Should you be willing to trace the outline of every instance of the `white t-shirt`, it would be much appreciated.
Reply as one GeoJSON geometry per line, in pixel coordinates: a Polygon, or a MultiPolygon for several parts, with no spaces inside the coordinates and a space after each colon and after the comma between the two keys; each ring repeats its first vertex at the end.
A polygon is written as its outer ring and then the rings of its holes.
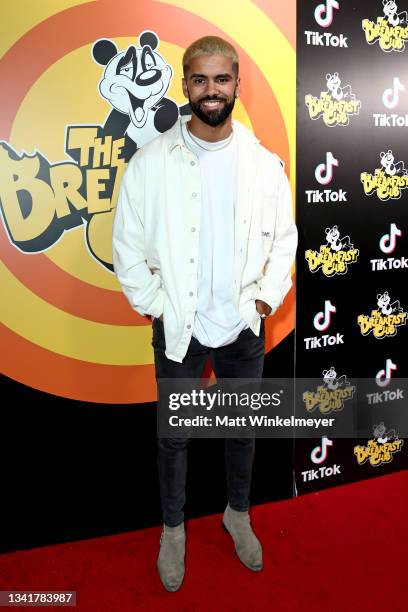
{"type": "Polygon", "coordinates": [[[199,246],[197,307],[194,322],[193,335],[203,346],[216,347],[227,345],[235,341],[242,330],[249,327],[234,307],[232,299],[233,288],[234,234],[234,215],[237,179],[237,146],[235,137],[213,143],[199,139],[189,134],[186,124],[182,125],[184,141],[189,149],[199,158],[201,174],[201,214],[199,246]]]}

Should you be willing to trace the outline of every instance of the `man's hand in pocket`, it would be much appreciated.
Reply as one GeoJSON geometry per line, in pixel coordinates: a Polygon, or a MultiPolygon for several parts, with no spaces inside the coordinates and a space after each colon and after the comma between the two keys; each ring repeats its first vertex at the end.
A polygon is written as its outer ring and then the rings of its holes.
{"type": "Polygon", "coordinates": [[[256,309],[257,311],[260,315],[269,316],[272,310],[272,309],[268,304],[261,300],[257,300],[255,301],[256,305],[256,309]]]}

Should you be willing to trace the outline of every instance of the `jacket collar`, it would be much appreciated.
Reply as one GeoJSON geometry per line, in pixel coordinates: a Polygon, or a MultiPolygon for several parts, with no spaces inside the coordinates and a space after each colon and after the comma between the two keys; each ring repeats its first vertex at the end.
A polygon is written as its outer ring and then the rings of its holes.
{"type": "MultiPolygon", "coordinates": [[[[167,140],[170,152],[172,151],[177,147],[186,148],[186,147],[182,133],[181,126],[186,123],[191,119],[191,115],[184,115],[179,117],[175,124],[165,133],[166,140],[167,140]]],[[[251,131],[238,121],[233,119],[232,123],[234,132],[238,137],[240,141],[246,144],[257,144],[261,141],[255,137],[251,131]]]]}

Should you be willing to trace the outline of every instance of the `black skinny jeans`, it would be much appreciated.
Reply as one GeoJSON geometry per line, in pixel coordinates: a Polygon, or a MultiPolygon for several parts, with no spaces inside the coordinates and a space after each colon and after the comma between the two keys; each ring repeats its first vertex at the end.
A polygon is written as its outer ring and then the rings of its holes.
{"type": "MultiPolygon", "coordinates": [[[[234,378],[261,379],[263,370],[265,345],[264,320],[261,321],[260,337],[256,336],[250,328],[243,330],[234,343],[216,348],[204,347],[193,336],[182,364],[168,359],[165,355],[165,342],[163,322],[159,319],[153,319],[153,342],[156,376],[158,384],[160,378],[185,378],[199,380],[203,373],[206,361],[210,356],[215,375],[219,378],[234,378]]],[[[158,466],[163,522],[172,528],[183,522],[184,518],[185,491],[187,466],[187,446],[190,438],[158,438],[158,466]]],[[[255,443],[254,438],[226,438],[225,443],[225,453],[228,501],[232,509],[245,512],[249,506],[249,498],[255,443]]]]}

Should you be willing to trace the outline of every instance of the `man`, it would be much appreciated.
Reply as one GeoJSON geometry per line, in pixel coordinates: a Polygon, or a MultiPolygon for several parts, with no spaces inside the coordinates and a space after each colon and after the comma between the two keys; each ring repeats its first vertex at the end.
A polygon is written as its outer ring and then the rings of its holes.
{"type": "MultiPolygon", "coordinates": [[[[275,312],[291,286],[291,267],[296,249],[297,235],[293,221],[290,188],[280,160],[261,146],[249,130],[231,118],[235,100],[239,95],[238,57],[234,48],[219,37],[203,37],[188,47],[183,56],[183,92],[190,104],[192,115],[182,118],[168,131],[143,147],[131,160],[123,180],[114,223],[114,267],[124,292],[133,308],[140,314],[153,317],[153,342],[157,380],[182,378],[196,380],[201,377],[206,361],[210,356],[216,377],[261,379],[264,359],[264,318],[275,312]]],[[[158,461],[161,499],[164,522],[158,564],[160,577],[166,590],[176,591],[183,581],[185,546],[184,513],[188,438],[158,438],[158,461]]],[[[262,548],[251,527],[248,513],[250,484],[254,451],[254,438],[226,439],[226,457],[228,504],[223,517],[223,525],[233,538],[238,557],[252,571],[262,570],[262,548]]]]}

